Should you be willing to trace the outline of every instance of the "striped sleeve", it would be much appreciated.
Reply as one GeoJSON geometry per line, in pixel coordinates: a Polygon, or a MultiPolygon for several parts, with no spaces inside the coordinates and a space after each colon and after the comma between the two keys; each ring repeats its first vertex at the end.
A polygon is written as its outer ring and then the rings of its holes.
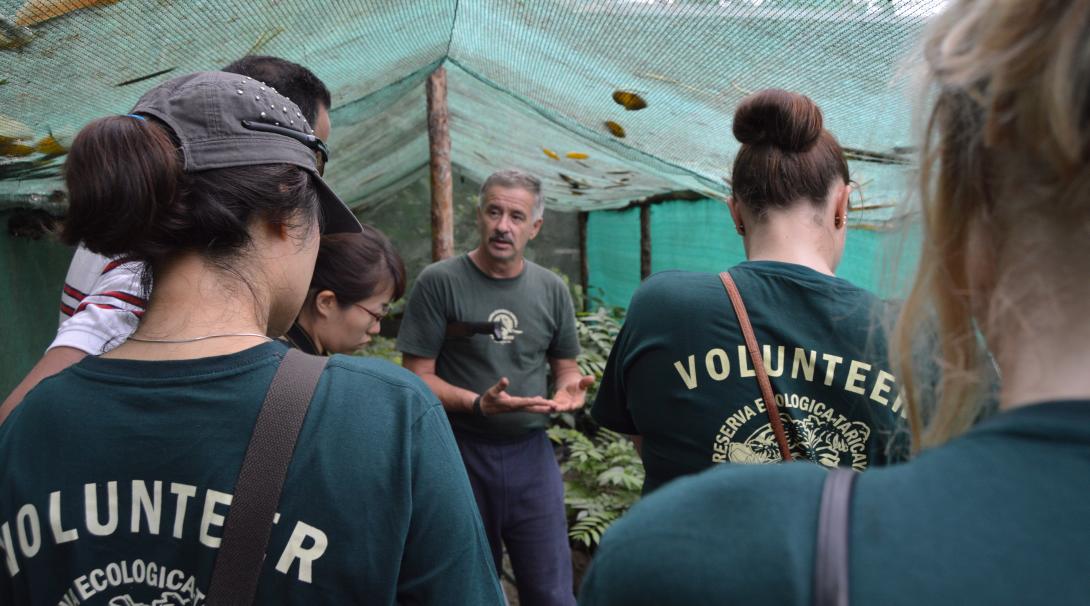
{"type": "Polygon", "coordinates": [[[73,258],[62,292],[60,305],[61,323],[56,336],[50,348],[61,346],[73,347],[92,355],[98,355],[123,342],[135,329],[148,304],[142,295],[141,280],[143,265],[139,262],[127,259],[108,259],[80,247],[73,258]]]}

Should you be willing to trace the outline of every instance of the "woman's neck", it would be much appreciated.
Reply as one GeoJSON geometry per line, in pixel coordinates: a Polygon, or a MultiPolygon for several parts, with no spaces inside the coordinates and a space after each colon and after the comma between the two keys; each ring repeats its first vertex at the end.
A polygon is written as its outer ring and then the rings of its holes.
{"type": "Polygon", "coordinates": [[[267,333],[267,322],[259,317],[259,313],[267,314],[269,310],[260,310],[257,301],[266,300],[257,284],[248,285],[226,276],[208,265],[198,255],[189,255],[176,261],[157,275],[148,307],[133,337],[147,341],[129,340],[109,352],[106,357],[134,359],[186,359],[236,353],[265,341],[259,336],[267,333]],[[165,344],[164,340],[181,341],[214,335],[214,339],[165,344]]]}
{"type": "Polygon", "coordinates": [[[1038,308],[1020,311],[1026,315],[1021,321],[1003,322],[1001,339],[993,340],[996,351],[996,361],[1000,375],[1000,409],[1011,409],[1048,401],[1067,400],[1090,400],[1090,328],[1082,310],[1073,315],[1038,308]]]}
{"type": "Polygon", "coordinates": [[[803,208],[787,211],[773,211],[762,221],[751,221],[746,224],[745,246],[747,259],[754,261],[776,261],[801,265],[827,275],[834,275],[836,253],[831,228],[814,223],[814,209],[803,208]]]}

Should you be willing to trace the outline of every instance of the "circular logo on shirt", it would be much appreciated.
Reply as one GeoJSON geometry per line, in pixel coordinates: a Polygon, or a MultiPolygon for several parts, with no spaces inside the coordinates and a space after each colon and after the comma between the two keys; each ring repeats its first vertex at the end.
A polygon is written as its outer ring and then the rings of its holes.
{"type": "MultiPolygon", "coordinates": [[[[866,445],[872,430],[866,423],[847,419],[822,403],[815,403],[801,419],[786,415],[781,416],[793,456],[797,459],[808,459],[827,467],[850,466],[858,471],[864,470],[868,464],[866,445]]],[[[779,462],[781,458],[774,431],[768,422],[763,406],[746,405],[734,413],[724,423],[717,434],[713,446],[712,460],[716,463],[724,462],[754,464],[779,462]]],[[[788,397],[777,395],[777,400],[794,403],[799,397],[792,395],[788,397]]]]}
{"type": "Polygon", "coordinates": [[[509,310],[501,309],[497,309],[490,314],[489,321],[499,324],[499,343],[506,344],[512,343],[517,335],[522,334],[523,331],[518,330],[518,319],[516,315],[509,310]]]}

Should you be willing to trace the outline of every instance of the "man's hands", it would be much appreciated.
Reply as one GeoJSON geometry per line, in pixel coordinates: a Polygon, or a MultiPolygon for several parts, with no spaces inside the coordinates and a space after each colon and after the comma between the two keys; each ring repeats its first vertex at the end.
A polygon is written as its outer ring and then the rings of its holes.
{"type": "Polygon", "coordinates": [[[506,390],[511,382],[504,376],[497,383],[481,394],[480,407],[482,414],[489,416],[497,414],[517,411],[539,413],[549,413],[554,412],[554,403],[542,397],[521,397],[509,395],[506,390]]]}
{"type": "Polygon", "coordinates": [[[552,412],[569,412],[583,407],[585,403],[586,392],[594,382],[594,377],[589,375],[580,375],[577,380],[571,381],[557,390],[552,399],[554,406],[552,412]]]}
{"type": "Polygon", "coordinates": [[[584,406],[587,389],[594,383],[594,378],[588,375],[579,377],[560,387],[551,400],[541,397],[521,397],[509,395],[506,391],[510,383],[506,377],[500,379],[497,383],[481,394],[480,409],[485,416],[510,412],[555,413],[575,410],[584,406]]]}

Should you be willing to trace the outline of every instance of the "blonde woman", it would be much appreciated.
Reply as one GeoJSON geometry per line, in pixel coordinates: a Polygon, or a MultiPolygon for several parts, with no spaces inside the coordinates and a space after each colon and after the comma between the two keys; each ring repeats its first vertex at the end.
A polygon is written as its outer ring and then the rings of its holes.
{"type": "MultiPolygon", "coordinates": [[[[910,463],[868,471],[855,479],[841,534],[847,548],[839,604],[976,604],[1085,603],[1090,593],[1090,327],[1090,33],[1090,1],[954,1],[928,32],[924,48],[934,96],[922,149],[923,259],[900,319],[894,343],[904,363],[900,369],[918,454],[910,463]],[[920,334],[939,334],[938,378],[911,371],[913,340],[920,334]],[[981,335],[1001,372],[998,414],[980,420],[988,385],[981,335]],[[938,385],[937,393],[925,393],[922,385],[938,385]]],[[[809,604],[829,596],[812,588],[827,577],[814,571],[833,562],[834,552],[816,539],[827,471],[812,465],[725,466],[671,484],[640,504],[607,534],[583,585],[582,604],[809,604]]]]}

